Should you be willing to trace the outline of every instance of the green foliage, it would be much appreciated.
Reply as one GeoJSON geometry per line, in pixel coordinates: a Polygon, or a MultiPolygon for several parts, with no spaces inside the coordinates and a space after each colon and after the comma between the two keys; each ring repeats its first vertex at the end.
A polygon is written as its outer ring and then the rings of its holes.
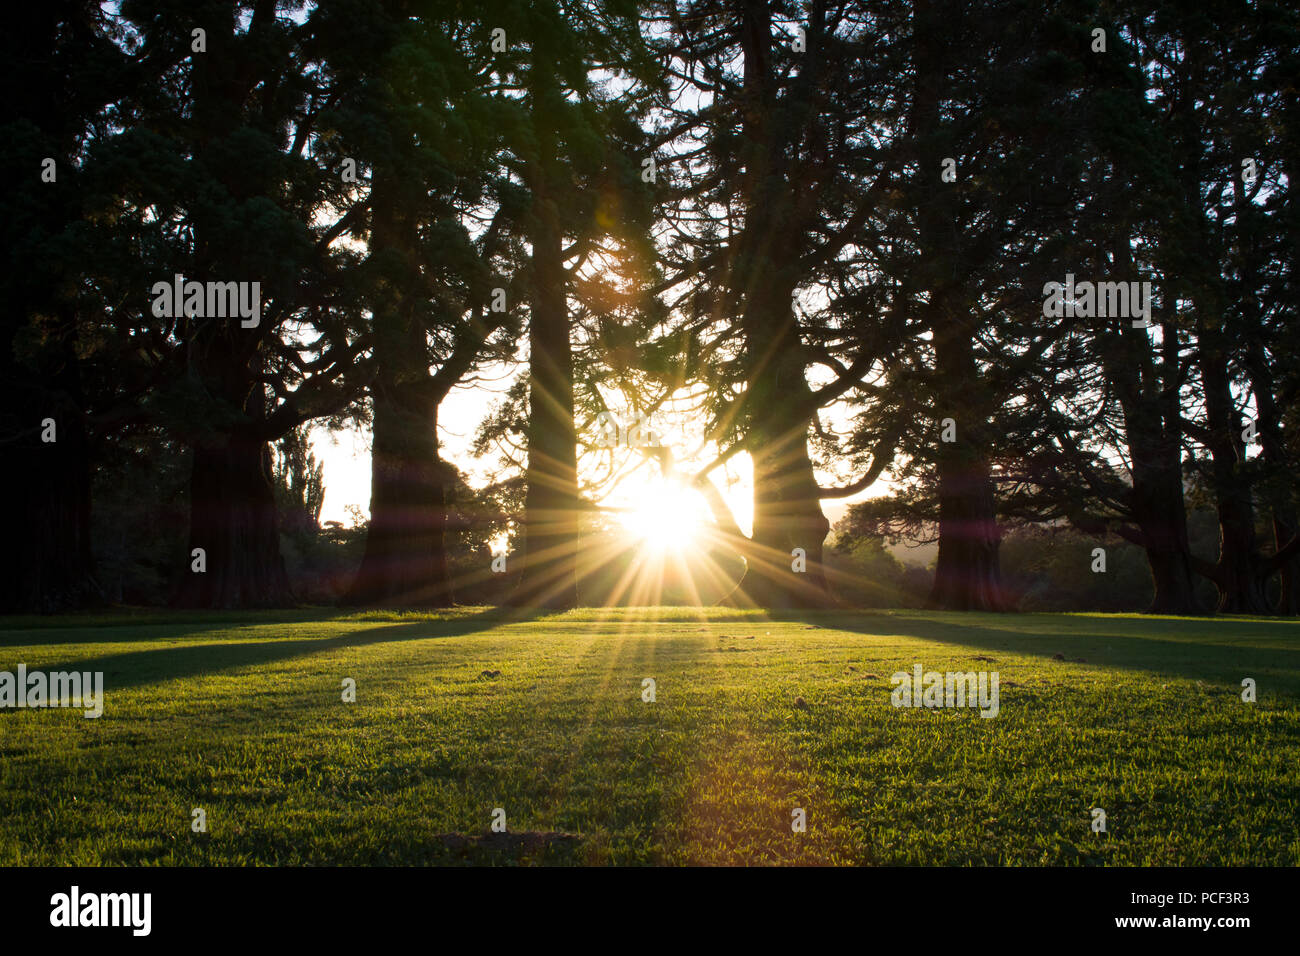
{"type": "Polygon", "coordinates": [[[310,448],[308,427],[299,426],[287,434],[277,443],[273,466],[273,477],[276,489],[277,506],[282,530],[318,530],[320,514],[324,503],[325,492],[323,463],[318,462],[310,448]]]}

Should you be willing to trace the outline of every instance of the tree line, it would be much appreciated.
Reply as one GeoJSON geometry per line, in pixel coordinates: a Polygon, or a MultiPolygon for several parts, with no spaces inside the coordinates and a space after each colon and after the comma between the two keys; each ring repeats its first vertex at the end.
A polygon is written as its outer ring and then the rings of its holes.
{"type": "Polygon", "coordinates": [[[736,561],[735,585],[718,599],[778,608],[826,606],[844,598],[848,575],[829,552],[825,502],[885,489],[850,508],[845,541],[931,536],[938,544],[928,603],[956,610],[1008,610],[1016,601],[1002,570],[1003,537],[1020,529],[1057,529],[1142,551],[1157,613],[1298,613],[1296,302],[1300,13],[1273,2],[824,0],[480,0],[69,1],[11,13],[4,36],[2,347],[0,437],[13,536],[0,555],[0,609],[56,611],[100,603],[95,508],[144,488],[150,455],[173,463],[159,510],[183,508],[185,548],[175,558],[167,598],[186,607],[268,607],[294,602],[282,550],[288,512],[319,515],[320,479],[302,441],[305,427],[366,424],[372,436],[370,517],[342,601],[359,604],[444,606],[491,571],[467,572],[465,549],[506,528],[522,561],[504,601],[529,607],[570,608],[581,601],[584,545],[597,504],[584,463],[610,456],[598,440],[613,400],[640,416],[681,408],[703,429],[702,455],[676,459],[668,443],[628,451],[705,495],[716,523],[716,548],[736,561]],[[489,489],[470,489],[438,443],[439,412],[452,390],[504,365],[520,375],[479,428],[478,446],[513,449],[510,465],[489,489]],[[724,493],[721,472],[743,457],[752,464],[753,528],[744,532],[724,493]],[[1218,542],[1193,548],[1189,517],[1212,513],[1218,542]]]}

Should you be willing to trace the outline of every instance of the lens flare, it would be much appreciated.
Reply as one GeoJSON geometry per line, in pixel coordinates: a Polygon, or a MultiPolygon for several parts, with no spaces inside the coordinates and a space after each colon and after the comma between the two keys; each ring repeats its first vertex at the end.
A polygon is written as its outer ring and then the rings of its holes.
{"type": "Polygon", "coordinates": [[[632,505],[619,515],[619,520],[630,535],[645,547],[657,551],[680,551],[697,543],[709,518],[707,506],[699,493],[673,483],[661,483],[647,488],[644,493],[638,495],[632,505]]]}

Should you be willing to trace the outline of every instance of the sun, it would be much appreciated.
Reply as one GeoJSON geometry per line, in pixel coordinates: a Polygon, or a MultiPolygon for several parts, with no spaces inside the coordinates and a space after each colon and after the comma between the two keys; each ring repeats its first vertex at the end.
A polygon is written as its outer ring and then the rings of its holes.
{"type": "Polygon", "coordinates": [[[697,543],[709,519],[707,507],[702,495],[677,483],[663,482],[647,486],[642,493],[636,494],[630,507],[620,513],[619,519],[628,533],[645,546],[656,551],[679,551],[697,543]]]}

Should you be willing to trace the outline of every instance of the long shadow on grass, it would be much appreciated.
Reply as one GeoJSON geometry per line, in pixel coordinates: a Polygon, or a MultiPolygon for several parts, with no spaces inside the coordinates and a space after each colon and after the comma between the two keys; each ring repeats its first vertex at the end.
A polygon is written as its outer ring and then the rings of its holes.
{"type": "Polygon", "coordinates": [[[433,609],[424,612],[399,609],[376,609],[309,607],[296,609],[234,610],[121,609],[101,614],[75,614],[40,617],[0,617],[0,647],[122,643],[162,639],[180,639],[207,630],[219,629],[258,628],[269,625],[304,625],[344,621],[351,618],[359,625],[381,621],[396,623],[442,623],[473,617],[511,619],[530,613],[527,609],[483,608],[466,614],[467,609],[433,609]],[[402,615],[396,619],[389,617],[368,617],[372,615],[402,615]],[[410,613],[421,614],[418,618],[405,618],[410,613]],[[444,619],[428,615],[448,614],[444,619]]]}
{"type": "MultiPolygon", "coordinates": [[[[62,671],[103,671],[112,688],[126,688],[279,661],[344,647],[359,647],[390,642],[449,638],[482,632],[495,625],[533,620],[548,616],[548,612],[505,611],[490,609],[466,617],[443,620],[424,620],[367,627],[360,621],[357,630],[326,638],[301,638],[193,644],[104,655],[59,663],[55,669],[62,671]]],[[[41,670],[43,665],[27,661],[28,670],[41,670]]]]}
{"type": "MultiPolygon", "coordinates": [[[[1004,618],[993,615],[972,615],[970,620],[951,622],[943,619],[865,613],[858,615],[814,613],[774,615],[774,619],[795,620],[819,627],[881,637],[896,635],[993,652],[1002,651],[1050,659],[1059,653],[1068,662],[1077,662],[1167,676],[1239,684],[1243,677],[1257,677],[1268,669],[1275,688],[1290,694],[1300,693],[1300,649],[1253,646],[1245,643],[1217,644],[1160,638],[1146,634],[1174,634],[1208,626],[1198,621],[1069,618],[1061,623],[1080,628],[1077,632],[1052,629],[1034,631],[1032,616],[1005,618],[1010,626],[1022,621],[1026,629],[992,626],[1004,618]]],[[[1276,626],[1268,622],[1226,620],[1216,623],[1232,628],[1231,637],[1280,640],[1276,626]]]]}
{"type": "Polygon", "coordinates": [[[244,610],[192,610],[148,608],[119,608],[97,613],[74,613],[49,615],[0,616],[0,646],[34,644],[103,643],[137,641],[141,639],[141,631],[148,629],[182,634],[202,626],[251,626],[323,622],[357,614],[358,610],[328,607],[307,607],[290,609],[244,610]]]}

